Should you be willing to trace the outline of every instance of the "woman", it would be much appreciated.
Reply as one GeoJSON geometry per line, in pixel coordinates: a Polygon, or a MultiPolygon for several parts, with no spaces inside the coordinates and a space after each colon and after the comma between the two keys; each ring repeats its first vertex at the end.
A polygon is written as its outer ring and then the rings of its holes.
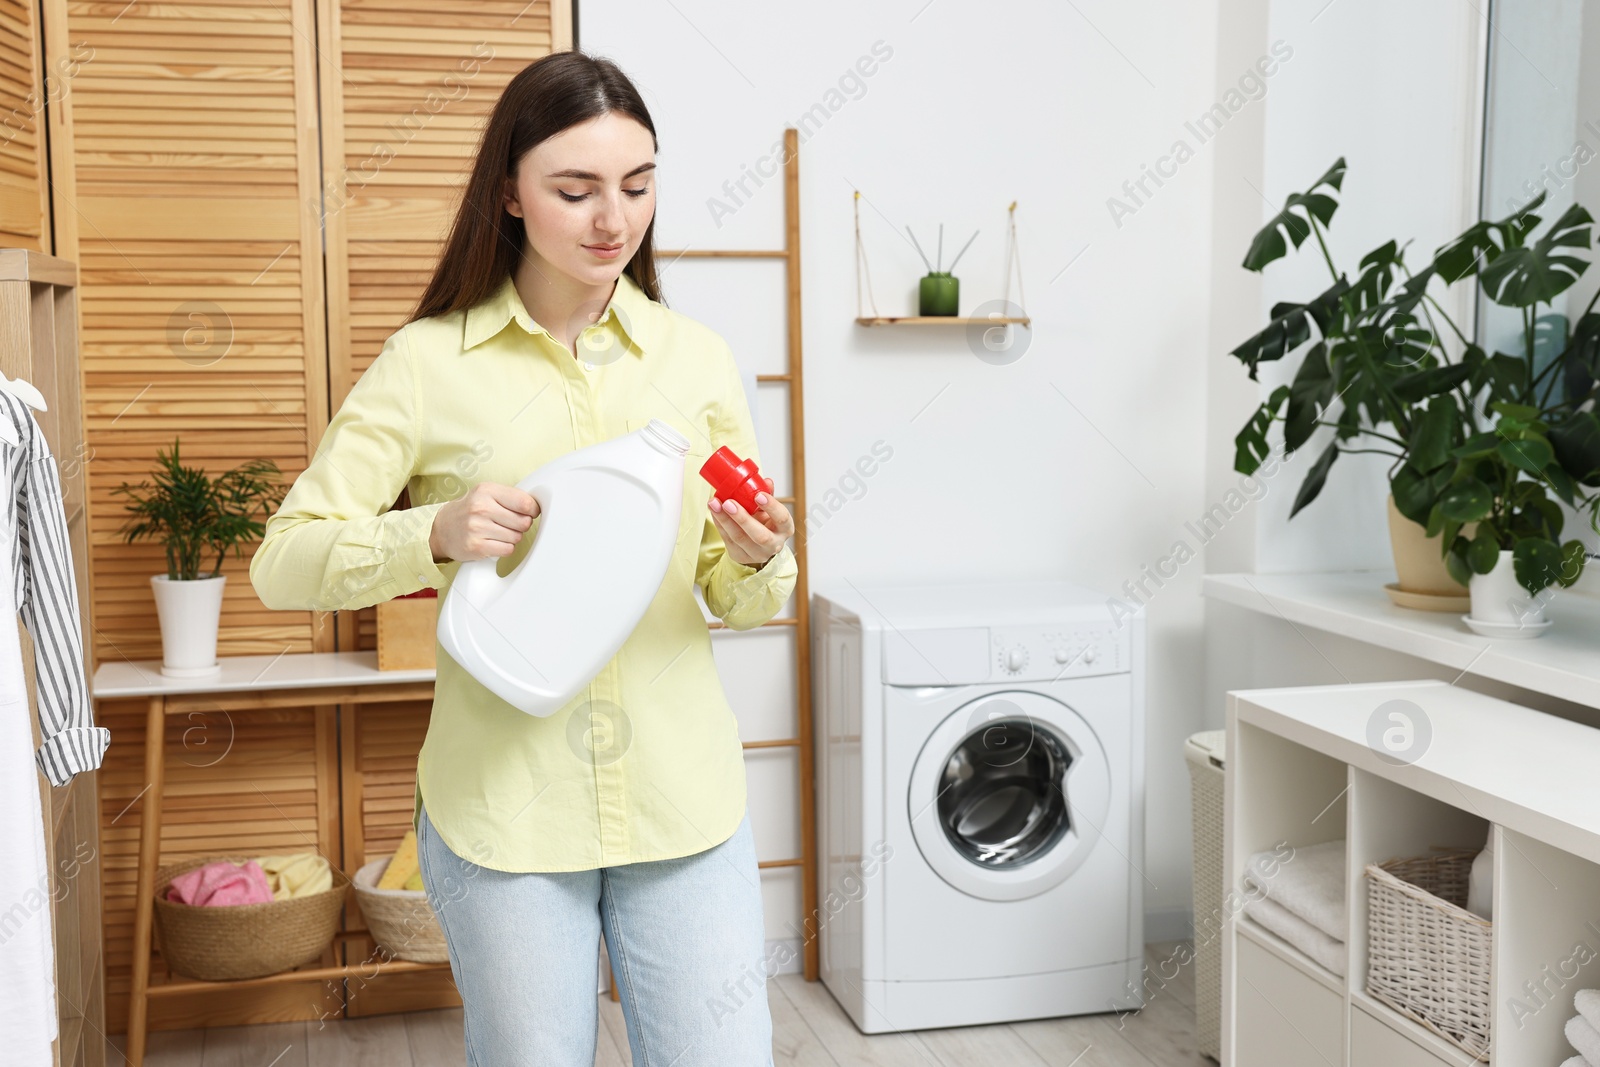
{"type": "MultiPolygon", "coordinates": [[[[681,532],[666,576],[643,618],[614,658],[567,707],[543,719],[513,709],[441,652],[431,718],[418,760],[413,812],[424,884],[447,940],[452,971],[464,1003],[467,1061],[475,1067],[591,1067],[595,1056],[599,938],[602,933],[620,992],[634,1063],[640,1067],[756,1067],[772,1063],[760,885],[747,810],[742,745],[712,658],[709,632],[693,587],[729,628],[746,629],[771,619],[793,591],[792,514],[764,493],[757,514],[714,501],[698,467],[719,445],[758,458],[750,415],[736,363],[719,335],[659,303],[652,239],[655,201],[655,129],[637,90],[611,62],[567,51],[535,61],[512,80],[493,109],[440,262],[412,318],[389,338],[332,420],[314,458],[270,521],[250,568],[253,585],[269,608],[355,609],[429,586],[447,587],[461,561],[504,556],[503,575],[525,555],[540,505],[515,484],[550,459],[663,418],[688,437],[681,532]],[[410,489],[412,508],[391,510],[402,489],[410,489]]],[[[601,574],[605,558],[581,563],[601,574]]]]}

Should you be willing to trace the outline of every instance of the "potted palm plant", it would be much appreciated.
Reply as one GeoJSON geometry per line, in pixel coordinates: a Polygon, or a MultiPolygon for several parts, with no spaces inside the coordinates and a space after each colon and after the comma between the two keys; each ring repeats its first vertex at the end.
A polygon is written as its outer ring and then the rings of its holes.
{"type": "Polygon", "coordinates": [[[157,452],[162,468],[153,475],[156,485],[124,483],[111,492],[132,498],[126,509],[132,514],[122,529],[128,543],[143,537],[159,537],[165,544],[167,572],[150,576],[163,644],[163,674],[178,677],[203,677],[221,671],[216,651],[225,576],[219,573],[229,547],[242,558],[242,542],[262,536],[265,526],[253,517],[260,511],[273,512],[281,503],[285,489],[264,477],[281,473],[270,460],[253,460],[212,480],[203,469],[182,466],[176,437],[170,453],[157,452]],[[202,573],[205,553],[215,551],[217,560],[208,573],[202,573]]]}
{"type": "Polygon", "coordinates": [[[1538,632],[1548,589],[1575,583],[1587,558],[1581,540],[1561,538],[1567,509],[1587,516],[1592,529],[1600,527],[1600,460],[1600,421],[1594,410],[1600,376],[1600,318],[1593,299],[1574,323],[1547,310],[1588,269],[1593,218],[1578,204],[1541,229],[1542,193],[1506,219],[1481,221],[1438,249],[1427,264],[1412,272],[1397,242],[1389,241],[1363,256],[1353,279],[1335,267],[1322,233],[1335,213],[1346,167],[1342,157],[1304,193],[1296,193],[1254,238],[1243,265],[1257,272],[1313,237],[1331,274],[1331,285],[1305,303],[1277,303],[1268,326],[1231,351],[1256,379],[1260,364],[1304,352],[1292,382],[1275,389],[1236,436],[1236,470],[1252,474],[1269,453],[1267,435],[1280,422],[1286,455],[1307,445],[1320,428],[1330,429],[1293,502],[1291,517],[1319,496],[1334,462],[1343,452],[1379,452],[1393,457],[1389,478],[1394,510],[1435,542],[1432,552],[1453,579],[1473,590],[1469,624],[1481,631],[1528,637],[1538,632]],[[1487,353],[1453,321],[1434,293],[1472,278],[1486,300],[1515,310],[1524,325],[1518,351],[1487,353]]]}

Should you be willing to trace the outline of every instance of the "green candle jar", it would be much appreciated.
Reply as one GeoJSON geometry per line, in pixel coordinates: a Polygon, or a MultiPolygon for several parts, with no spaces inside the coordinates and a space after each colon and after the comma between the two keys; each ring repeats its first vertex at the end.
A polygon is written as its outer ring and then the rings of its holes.
{"type": "Polygon", "coordinates": [[[958,312],[959,298],[959,280],[948,272],[932,271],[920,280],[919,293],[919,315],[924,316],[956,316],[958,312]]]}

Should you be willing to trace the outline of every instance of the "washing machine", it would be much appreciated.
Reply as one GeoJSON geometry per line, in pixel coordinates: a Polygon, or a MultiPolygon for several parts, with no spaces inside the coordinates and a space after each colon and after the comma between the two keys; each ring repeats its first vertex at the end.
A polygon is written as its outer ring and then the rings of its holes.
{"type": "Polygon", "coordinates": [[[817,590],[812,603],[818,856],[818,915],[821,979],[864,1034],[1129,1010],[1142,1006],[1144,852],[1143,847],[1144,615],[1113,611],[1105,595],[1062,582],[888,586],[844,582],[817,590]]]}

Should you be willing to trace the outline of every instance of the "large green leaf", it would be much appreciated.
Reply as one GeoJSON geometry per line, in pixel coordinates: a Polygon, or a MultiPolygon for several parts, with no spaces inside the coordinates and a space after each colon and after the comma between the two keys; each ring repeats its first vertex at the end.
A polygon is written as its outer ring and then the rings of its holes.
{"type": "Polygon", "coordinates": [[[1273,307],[1268,325],[1261,331],[1236,347],[1231,353],[1248,367],[1250,379],[1257,379],[1258,363],[1280,360],[1312,338],[1311,326],[1314,322],[1325,337],[1330,333],[1334,316],[1339,315],[1339,296],[1348,289],[1348,282],[1343,278],[1306,304],[1280,303],[1273,307]]]}
{"type": "Polygon", "coordinates": [[[1434,367],[1439,363],[1442,350],[1431,328],[1413,316],[1397,316],[1378,331],[1378,357],[1383,366],[1399,371],[1416,370],[1434,367]]]}
{"type": "Polygon", "coordinates": [[[1391,480],[1391,488],[1397,509],[1404,517],[1426,526],[1429,515],[1439,496],[1449,483],[1453,468],[1446,466],[1426,475],[1418,471],[1412,464],[1416,457],[1414,450],[1409,461],[1401,465],[1391,480]]]}
{"type": "Polygon", "coordinates": [[[1517,541],[1512,550],[1515,575],[1519,584],[1530,594],[1536,594],[1560,580],[1564,556],[1562,548],[1553,541],[1540,537],[1526,537],[1517,541]]]}
{"type": "Polygon", "coordinates": [[[1441,495],[1439,502],[1441,513],[1445,518],[1464,523],[1484,519],[1489,515],[1493,505],[1493,495],[1490,487],[1478,479],[1470,478],[1452,485],[1441,495]]]}
{"type": "Polygon", "coordinates": [[[1437,250],[1431,267],[1448,285],[1478,272],[1497,258],[1505,248],[1521,246],[1524,237],[1539,223],[1540,218],[1532,212],[1543,203],[1546,193],[1542,191],[1511,216],[1498,220],[1482,220],[1437,250]]]}
{"type": "Polygon", "coordinates": [[[1321,187],[1339,191],[1346,169],[1345,159],[1341,157],[1304,193],[1291,194],[1283,210],[1278,213],[1254,237],[1243,263],[1246,269],[1257,271],[1288,253],[1285,235],[1297,249],[1312,233],[1312,219],[1326,227],[1339,205],[1332,195],[1317,192],[1321,187]]]}
{"type": "Polygon", "coordinates": [[[1523,308],[1540,303],[1549,303],[1573,284],[1587,269],[1589,260],[1560,250],[1570,248],[1588,249],[1593,218],[1582,205],[1572,204],[1534,244],[1506,248],[1481,268],[1480,274],[1485,294],[1493,301],[1504,306],[1523,308]]]}
{"type": "Polygon", "coordinates": [[[1286,451],[1291,453],[1305,444],[1315,430],[1318,416],[1334,399],[1334,384],[1330,373],[1324,344],[1319,342],[1308,349],[1292,384],[1285,416],[1284,434],[1286,451]]]}
{"type": "Polygon", "coordinates": [[[1503,440],[1497,445],[1496,453],[1501,459],[1513,466],[1536,475],[1554,460],[1554,452],[1549,442],[1541,436],[1530,436],[1512,440],[1503,440]]]}
{"type": "Polygon", "coordinates": [[[1453,432],[1461,416],[1452,397],[1433,397],[1424,414],[1413,423],[1413,429],[1409,444],[1409,461],[1423,475],[1437,470],[1449,461],[1453,432]]]}
{"type": "Polygon", "coordinates": [[[1585,410],[1572,413],[1550,428],[1549,437],[1556,459],[1567,474],[1580,483],[1591,486],[1600,485],[1600,420],[1593,411],[1585,410]]]}
{"type": "Polygon", "coordinates": [[[1331,442],[1311,467],[1294,500],[1289,517],[1291,518],[1316,498],[1324,486],[1329,471],[1339,452],[1337,442],[1331,442]]]}
{"type": "Polygon", "coordinates": [[[1498,400],[1489,405],[1490,409],[1502,417],[1496,428],[1501,431],[1523,427],[1534,423],[1539,419],[1540,409],[1532,405],[1508,400],[1498,400]]]}
{"type": "Polygon", "coordinates": [[[1468,343],[1463,348],[1460,363],[1471,370],[1466,385],[1466,394],[1476,396],[1489,381],[1490,363],[1488,355],[1476,344],[1468,343]]]}
{"type": "Polygon", "coordinates": [[[1578,493],[1576,484],[1558,462],[1551,462],[1539,475],[1557,496],[1570,507],[1575,508],[1579,506],[1578,493]]]}
{"type": "Polygon", "coordinates": [[[1562,544],[1562,561],[1557,581],[1564,588],[1572,586],[1580,577],[1587,558],[1585,546],[1581,541],[1574,539],[1562,544]]]}
{"type": "Polygon", "coordinates": [[[1473,369],[1464,363],[1456,363],[1406,373],[1395,379],[1391,386],[1392,392],[1401,400],[1414,403],[1435,395],[1447,392],[1469,380],[1473,369]]]}
{"type": "Polygon", "coordinates": [[[1396,272],[1402,261],[1396,242],[1391,240],[1366,255],[1360,262],[1358,276],[1350,286],[1347,301],[1356,316],[1361,317],[1375,313],[1384,303],[1388,296],[1396,272]]]}
{"type": "Polygon", "coordinates": [[[1465,555],[1471,544],[1465,538],[1457,537],[1449,543],[1450,547],[1446,550],[1445,561],[1447,570],[1454,580],[1464,586],[1468,585],[1473,573],[1465,555]]]}
{"type": "Polygon", "coordinates": [[[1279,386],[1250,418],[1236,436],[1235,471],[1245,475],[1252,475],[1270,453],[1271,449],[1266,435],[1278,411],[1288,399],[1290,389],[1286,386],[1279,386]]]}
{"type": "Polygon", "coordinates": [[[1467,561],[1474,574],[1488,574],[1494,567],[1499,559],[1500,546],[1489,523],[1481,522],[1465,553],[1467,561]]]}
{"type": "Polygon", "coordinates": [[[1389,302],[1386,308],[1374,309],[1380,315],[1390,313],[1409,316],[1413,314],[1418,306],[1425,298],[1428,285],[1436,273],[1436,268],[1433,264],[1429,265],[1407,279],[1401,284],[1399,292],[1389,302]]]}
{"type": "Polygon", "coordinates": [[[1489,357],[1485,365],[1487,383],[1490,387],[1490,397],[1494,399],[1503,399],[1522,396],[1527,376],[1526,361],[1519,357],[1497,351],[1493,356],[1489,357]]]}

